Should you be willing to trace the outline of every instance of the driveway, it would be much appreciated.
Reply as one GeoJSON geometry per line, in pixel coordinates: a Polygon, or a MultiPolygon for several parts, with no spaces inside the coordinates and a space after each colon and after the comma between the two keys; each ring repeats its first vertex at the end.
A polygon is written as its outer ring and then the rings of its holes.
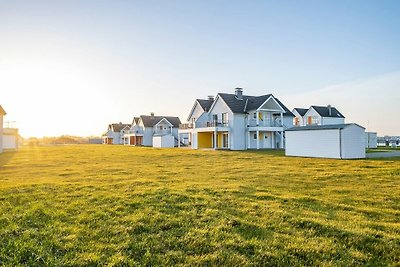
{"type": "Polygon", "coordinates": [[[366,158],[378,158],[395,157],[400,157],[400,151],[389,151],[387,152],[380,152],[368,153],[366,154],[366,158]]]}

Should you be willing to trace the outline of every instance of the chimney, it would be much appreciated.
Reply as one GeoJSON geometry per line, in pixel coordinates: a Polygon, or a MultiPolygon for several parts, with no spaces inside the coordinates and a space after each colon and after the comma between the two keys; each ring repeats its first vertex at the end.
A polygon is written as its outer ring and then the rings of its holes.
{"type": "Polygon", "coordinates": [[[154,112],[152,112],[149,114],[153,117],[154,116],[154,112]]]}
{"type": "Polygon", "coordinates": [[[214,96],[210,95],[208,96],[208,100],[210,100],[214,101],[214,96]]]}
{"type": "Polygon", "coordinates": [[[243,100],[243,89],[241,88],[235,88],[235,95],[238,100],[243,100]]]}
{"type": "Polygon", "coordinates": [[[328,108],[329,116],[332,116],[332,108],[330,104],[326,107],[328,108]]]}

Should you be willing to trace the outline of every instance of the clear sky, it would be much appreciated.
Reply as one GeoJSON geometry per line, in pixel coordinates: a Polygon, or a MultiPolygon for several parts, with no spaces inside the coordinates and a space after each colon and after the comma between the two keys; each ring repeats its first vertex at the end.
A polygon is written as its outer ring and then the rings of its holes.
{"type": "Polygon", "coordinates": [[[188,1],[4,1],[0,0],[0,103],[8,113],[4,120],[16,121],[22,136],[85,135],[100,135],[111,122],[131,122],[133,116],[153,112],[164,115],[178,115],[184,122],[195,99],[222,92],[233,92],[235,87],[243,87],[245,94],[256,95],[272,93],[290,108],[332,104],[345,114],[348,122],[356,122],[381,134],[400,135],[399,110],[400,92],[400,1],[375,0],[327,1],[221,1],[188,1]]]}

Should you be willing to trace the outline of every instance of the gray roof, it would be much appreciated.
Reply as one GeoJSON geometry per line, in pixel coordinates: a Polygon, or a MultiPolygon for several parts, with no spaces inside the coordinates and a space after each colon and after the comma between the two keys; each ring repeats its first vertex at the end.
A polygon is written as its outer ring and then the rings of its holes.
{"type": "Polygon", "coordinates": [[[234,113],[246,113],[251,110],[254,110],[260,107],[268,98],[272,96],[285,111],[284,116],[294,116],[282,102],[271,94],[264,95],[260,96],[253,96],[243,95],[241,100],[238,99],[235,94],[219,93],[218,95],[221,97],[231,110],[234,113]]]}
{"type": "Polygon", "coordinates": [[[157,116],[145,115],[141,115],[140,117],[145,127],[152,127],[165,118],[167,120],[174,126],[172,127],[179,127],[179,126],[181,123],[180,119],[178,117],[166,116],[157,116]]]}
{"type": "Polygon", "coordinates": [[[366,128],[354,123],[350,123],[348,124],[341,124],[323,125],[314,125],[297,127],[293,127],[286,130],[287,131],[295,131],[314,130],[323,130],[338,129],[342,129],[346,127],[351,125],[355,125],[364,129],[366,128]]]}
{"type": "Polygon", "coordinates": [[[5,110],[3,109],[1,105],[0,106],[0,114],[2,115],[6,115],[7,114],[5,110]]]}
{"type": "Polygon", "coordinates": [[[131,124],[115,123],[114,124],[110,124],[109,126],[109,130],[112,130],[114,132],[119,132],[123,129],[128,126],[129,128],[131,124]]]}
{"type": "Polygon", "coordinates": [[[197,99],[198,104],[199,103],[203,110],[207,112],[210,108],[212,105],[214,101],[215,100],[207,99],[208,100],[204,99],[197,99]]]}
{"type": "Polygon", "coordinates": [[[308,110],[309,109],[301,108],[294,108],[294,110],[296,110],[299,114],[300,116],[304,116],[305,114],[308,110]]]}
{"type": "Polygon", "coordinates": [[[325,106],[312,106],[310,107],[314,108],[317,113],[323,117],[330,117],[341,118],[345,118],[336,108],[332,106],[331,109],[331,114],[329,111],[329,107],[325,106]]]}

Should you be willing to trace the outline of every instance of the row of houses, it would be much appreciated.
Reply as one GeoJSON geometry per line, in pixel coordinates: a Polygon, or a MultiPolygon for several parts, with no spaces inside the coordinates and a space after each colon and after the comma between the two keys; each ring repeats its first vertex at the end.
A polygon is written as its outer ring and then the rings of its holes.
{"type": "Polygon", "coordinates": [[[344,115],[333,106],[317,106],[313,105],[308,108],[295,108],[291,111],[276,97],[271,94],[256,96],[245,95],[242,88],[235,88],[234,93],[219,93],[215,96],[210,96],[206,99],[196,99],[189,113],[186,122],[182,124],[178,117],[166,116],[145,115],[134,117],[132,123],[128,124],[118,123],[109,125],[107,131],[103,136],[103,144],[119,144],[139,146],[167,147],[186,146],[195,149],[220,149],[237,150],[260,149],[286,149],[286,154],[293,156],[310,156],[344,158],[360,158],[365,157],[365,128],[356,124],[346,124],[344,115]]]}

